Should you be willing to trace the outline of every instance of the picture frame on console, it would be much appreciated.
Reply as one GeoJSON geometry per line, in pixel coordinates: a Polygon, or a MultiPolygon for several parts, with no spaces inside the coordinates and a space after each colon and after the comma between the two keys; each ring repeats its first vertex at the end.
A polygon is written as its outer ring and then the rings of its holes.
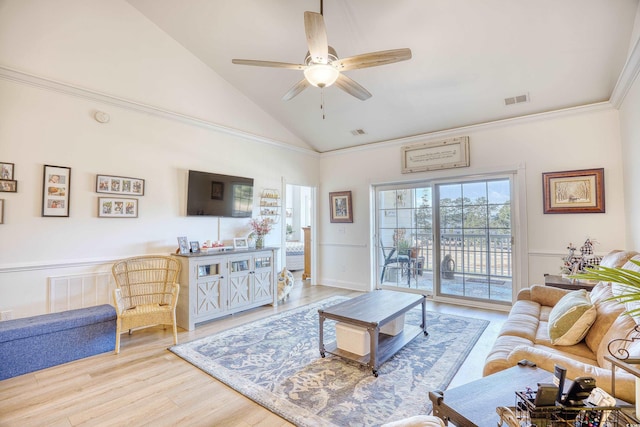
{"type": "Polygon", "coordinates": [[[197,241],[191,241],[190,244],[191,253],[200,253],[200,249],[199,242],[197,241]]]}
{"type": "Polygon", "coordinates": [[[48,165],[44,165],[43,180],[42,217],[69,217],[70,209],[70,193],[71,171],[70,167],[48,165]]]}
{"type": "Polygon", "coordinates": [[[177,239],[179,246],[179,253],[182,254],[188,254],[190,250],[188,240],[186,236],[178,236],[177,239]]]}
{"type": "Polygon", "coordinates": [[[135,178],[97,174],[96,177],[96,193],[120,194],[127,195],[143,196],[145,189],[145,180],[140,178],[135,178]]]}
{"type": "Polygon", "coordinates": [[[131,198],[98,197],[98,217],[105,218],[138,218],[138,200],[131,198]]]}
{"type": "Polygon", "coordinates": [[[605,213],[604,174],[604,168],[589,169],[557,172],[542,173],[543,187],[544,214],[587,213],[605,213]]]}
{"type": "Polygon", "coordinates": [[[239,249],[248,249],[249,247],[247,238],[234,238],[233,241],[234,245],[234,249],[238,250],[239,249]]]}

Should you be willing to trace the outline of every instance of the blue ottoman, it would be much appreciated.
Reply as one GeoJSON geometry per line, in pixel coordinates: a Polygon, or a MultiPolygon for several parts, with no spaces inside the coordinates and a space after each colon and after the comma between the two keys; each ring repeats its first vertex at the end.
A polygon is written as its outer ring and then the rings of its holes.
{"type": "Polygon", "coordinates": [[[0,322],[0,380],[1,380],[113,350],[115,349],[116,311],[110,304],[97,306],[0,322]]]}

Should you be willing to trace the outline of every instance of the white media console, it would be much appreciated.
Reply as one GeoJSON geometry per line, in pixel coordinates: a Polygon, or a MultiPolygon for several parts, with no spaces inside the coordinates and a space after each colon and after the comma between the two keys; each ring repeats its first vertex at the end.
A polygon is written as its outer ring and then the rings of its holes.
{"type": "Polygon", "coordinates": [[[211,253],[187,254],[174,254],[180,261],[182,265],[180,276],[180,290],[176,312],[178,326],[184,329],[193,330],[196,324],[266,304],[277,305],[277,283],[275,275],[275,257],[277,248],[264,248],[258,249],[239,250],[211,253]]]}

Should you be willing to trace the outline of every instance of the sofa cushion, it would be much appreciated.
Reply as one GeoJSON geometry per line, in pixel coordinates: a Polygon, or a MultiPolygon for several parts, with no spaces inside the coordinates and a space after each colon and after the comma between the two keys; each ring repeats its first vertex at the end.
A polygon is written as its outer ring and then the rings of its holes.
{"type": "MultiPolygon", "coordinates": [[[[638,336],[634,329],[637,323],[630,315],[622,314],[617,317],[603,336],[596,352],[598,366],[606,368],[610,368],[610,363],[606,361],[604,357],[611,354],[610,349],[617,357],[621,355],[616,353],[621,349],[633,350],[637,351],[637,346],[631,348],[632,338],[638,336]]],[[[637,357],[637,353],[631,353],[632,357],[637,357]]],[[[624,355],[624,350],[623,350],[622,357],[629,357],[624,355]]]]}
{"type": "Polygon", "coordinates": [[[587,334],[596,317],[596,308],[592,305],[586,290],[582,289],[567,294],[554,306],[549,315],[549,337],[553,345],[558,345],[563,346],[574,345],[581,341],[587,334]]]}
{"type": "Polygon", "coordinates": [[[534,340],[537,332],[539,322],[541,306],[536,302],[523,300],[525,301],[517,301],[513,306],[508,321],[504,323],[499,334],[501,335],[522,337],[532,341],[534,340]]]}
{"type": "Polygon", "coordinates": [[[595,354],[599,354],[599,348],[611,326],[616,320],[625,310],[623,305],[614,300],[607,300],[613,296],[610,283],[601,282],[595,286],[591,292],[591,300],[596,308],[596,319],[585,337],[585,342],[595,354]]]}
{"type": "Polygon", "coordinates": [[[626,262],[634,256],[639,253],[635,251],[628,251],[614,250],[609,253],[603,257],[599,265],[611,268],[615,268],[623,266],[626,262]]]}
{"type": "MultiPolygon", "coordinates": [[[[614,296],[619,296],[622,294],[637,293],[639,292],[638,288],[625,285],[618,283],[612,283],[611,291],[614,296]]],[[[630,301],[624,303],[625,307],[625,310],[629,312],[633,310],[640,310],[640,301],[630,301]]],[[[621,268],[627,270],[635,272],[640,272],[640,266],[628,260],[621,268]]],[[[640,255],[637,255],[633,257],[632,256],[631,260],[640,261],[640,255]]]]}

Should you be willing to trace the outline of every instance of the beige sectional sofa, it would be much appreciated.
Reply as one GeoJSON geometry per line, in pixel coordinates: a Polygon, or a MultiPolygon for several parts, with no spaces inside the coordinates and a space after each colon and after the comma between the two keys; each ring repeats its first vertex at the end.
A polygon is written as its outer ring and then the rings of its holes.
{"type": "MultiPolygon", "coordinates": [[[[596,379],[596,385],[611,393],[611,364],[604,359],[604,355],[609,355],[609,344],[612,340],[629,338],[637,336],[633,329],[640,320],[623,313],[629,309],[623,304],[615,300],[606,301],[612,296],[620,294],[620,285],[600,281],[588,295],[595,310],[595,319],[582,340],[572,345],[552,345],[549,333],[549,317],[554,307],[569,291],[557,288],[535,285],[520,291],[507,319],[485,362],[484,375],[489,375],[516,365],[520,360],[525,359],[532,361],[539,367],[552,373],[556,364],[567,368],[567,377],[571,379],[582,376],[588,376],[596,379]]],[[[635,377],[616,369],[615,393],[617,397],[629,402],[635,402],[635,377]]],[[[602,264],[609,267],[620,267],[636,270],[640,269],[634,264],[627,261],[630,259],[640,260],[640,254],[633,251],[614,251],[603,257],[602,264]]],[[[627,349],[632,356],[640,357],[640,341],[616,341],[612,346],[614,351],[621,347],[627,349]]]]}

